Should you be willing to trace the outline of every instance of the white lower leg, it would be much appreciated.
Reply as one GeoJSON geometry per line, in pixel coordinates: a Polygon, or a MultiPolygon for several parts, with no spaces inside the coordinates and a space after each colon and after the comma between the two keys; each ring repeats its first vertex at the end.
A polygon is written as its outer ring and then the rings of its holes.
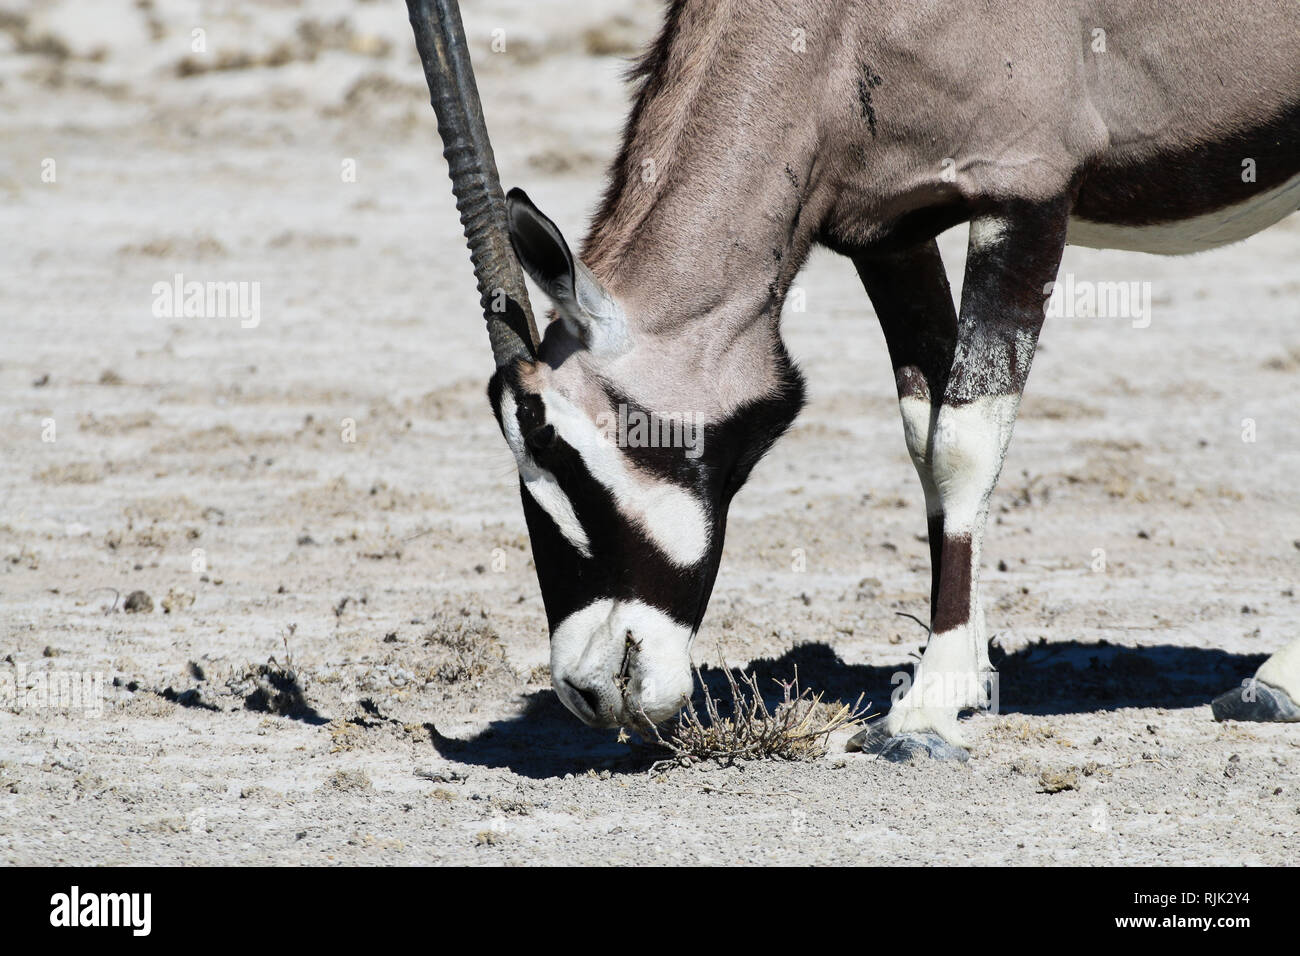
{"type": "MultiPolygon", "coordinates": [[[[944,406],[937,417],[927,451],[926,462],[944,520],[944,562],[934,631],[906,693],[896,700],[884,725],[891,733],[936,732],[955,745],[966,745],[956,719],[960,711],[988,704],[986,685],[991,676],[986,629],[978,592],[981,545],[989,497],[1000,472],[1018,402],[1018,396],[996,396],[959,406],[944,406]]],[[[919,420],[920,408],[914,408],[910,417],[905,409],[904,419],[919,420]]]]}
{"type": "Polygon", "coordinates": [[[984,689],[987,672],[980,662],[979,639],[974,628],[965,626],[942,633],[932,634],[921,661],[916,665],[912,679],[905,693],[895,702],[886,718],[885,725],[890,734],[935,732],[956,746],[968,746],[956,720],[960,711],[981,707],[987,700],[984,689]]]}

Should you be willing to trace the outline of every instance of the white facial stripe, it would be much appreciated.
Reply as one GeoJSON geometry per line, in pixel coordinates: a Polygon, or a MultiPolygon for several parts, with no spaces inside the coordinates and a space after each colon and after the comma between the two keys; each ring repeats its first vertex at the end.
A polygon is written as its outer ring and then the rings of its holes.
{"type": "Polygon", "coordinates": [[[591,557],[589,538],[578,519],[571,501],[550,472],[538,466],[529,453],[517,420],[515,403],[509,388],[504,388],[500,402],[500,411],[505,437],[516,459],[518,469],[525,488],[539,506],[551,517],[564,537],[585,557],[591,557]]]}
{"type": "Polygon", "coordinates": [[[671,483],[661,482],[650,484],[633,475],[626,462],[622,451],[603,434],[593,421],[557,392],[548,389],[541,394],[547,411],[547,419],[562,439],[579,453],[591,475],[611,492],[620,510],[638,523],[661,551],[674,563],[683,567],[694,565],[706,555],[710,533],[705,509],[695,495],[671,483]]]}

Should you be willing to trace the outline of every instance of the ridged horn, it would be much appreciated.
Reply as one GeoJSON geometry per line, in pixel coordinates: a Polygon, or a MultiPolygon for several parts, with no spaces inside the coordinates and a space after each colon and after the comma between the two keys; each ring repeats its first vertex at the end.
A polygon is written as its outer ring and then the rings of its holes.
{"type": "Polygon", "coordinates": [[[496,366],[501,367],[519,359],[532,360],[536,353],[538,338],[521,269],[515,257],[507,229],[506,208],[471,63],[457,0],[407,0],[409,15],[435,111],[458,210],[470,253],[496,366]]]}

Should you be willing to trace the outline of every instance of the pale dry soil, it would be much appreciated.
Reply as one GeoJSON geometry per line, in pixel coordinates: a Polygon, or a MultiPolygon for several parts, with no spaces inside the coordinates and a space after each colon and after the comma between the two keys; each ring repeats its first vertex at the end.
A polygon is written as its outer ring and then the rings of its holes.
{"type": "MultiPolygon", "coordinates": [[[[122,1],[5,3],[0,42],[0,440],[0,674],[32,684],[65,674],[103,674],[102,714],[12,694],[0,707],[0,860],[9,863],[982,863],[1293,863],[1300,818],[1300,726],[1216,725],[1207,700],[1246,676],[1300,627],[1300,431],[1294,394],[1300,375],[1300,223],[1293,219],[1244,244],[1190,259],[1069,250],[1064,268],[1081,280],[1150,282],[1151,325],[1087,315],[1049,322],[992,515],[985,567],[987,610],[1001,661],[999,713],[972,718],[969,763],[895,765],[844,752],[841,733],[823,761],[655,770],[645,748],[579,726],[549,691],[544,620],[510,461],[482,395],[491,362],[402,3],[138,4],[122,1]],[[185,279],[260,283],[260,322],[155,315],[153,285],[185,279]],[[124,611],[134,591],[149,594],[152,610],[124,611]],[[191,53],[192,29],[202,26],[208,50],[191,53]]],[[[928,561],[921,494],[904,451],[883,340],[850,265],[821,252],[800,277],[808,308],[785,316],[785,337],[810,380],[810,407],[734,504],[722,573],[695,654],[705,668],[752,663],[840,699],[865,693],[878,711],[925,637],[900,611],[926,616],[928,561]]],[[[625,108],[624,59],[651,34],[658,7],[649,0],[591,5],[483,0],[466,13],[504,182],[521,185],[575,237],[594,206],[625,108]],[[505,29],[506,52],[488,49],[496,28],[505,29]]],[[[953,276],[961,276],[964,229],[941,240],[953,276]]]]}

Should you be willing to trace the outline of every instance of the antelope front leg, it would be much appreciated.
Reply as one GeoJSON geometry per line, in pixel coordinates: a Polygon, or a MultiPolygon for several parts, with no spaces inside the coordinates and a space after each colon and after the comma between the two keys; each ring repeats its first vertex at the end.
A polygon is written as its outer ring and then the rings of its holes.
{"type": "Polygon", "coordinates": [[[894,704],[886,718],[856,743],[899,760],[919,753],[964,759],[966,742],[956,719],[961,711],[986,706],[992,671],[978,585],[982,542],[989,500],[1001,469],[1043,318],[1047,287],[1055,278],[1064,244],[1069,204],[1065,199],[1047,204],[1013,204],[972,221],[965,281],[950,368],[936,404],[917,395],[899,395],[910,444],[919,444],[915,435],[926,435],[918,466],[931,504],[931,547],[934,557],[930,639],[907,690],[894,704]]]}
{"type": "Polygon", "coordinates": [[[931,608],[937,604],[941,565],[944,518],[930,458],[934,397],[942,395],[951,370],[956,346],[958,320],[937,242],[931,241],[917,248],[886,256],[859,256],[853,260],[875,309],[883,332],[895,375],[906,444],[924,491],[931,556],[932,579],[931,608]]]}

